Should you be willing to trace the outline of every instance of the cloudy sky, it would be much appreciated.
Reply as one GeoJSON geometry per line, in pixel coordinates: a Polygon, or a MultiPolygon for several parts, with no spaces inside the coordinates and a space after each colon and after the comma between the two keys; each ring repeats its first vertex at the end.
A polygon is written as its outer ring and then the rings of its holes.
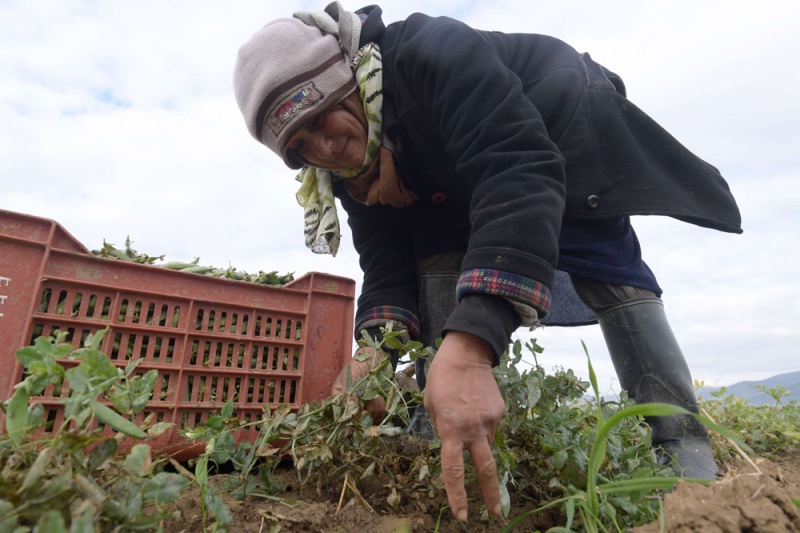
{"type": "MultiPolygon", "coordinates": [[[[101,246],[103,239],[121,245],[129,234],[140,251],[178,261],[201,257],[201,263],[247,270],[320,271],[361,279],[348,234],[337,257],[314,256],[302,245],[302,212],[294,200],[294,174],[247,134],[232,93],[231,74],[238,47],[267,21],[304,9],[324,9],[325,1],[95,1],[0,0],[0,208],[55,219],[90,249],[101,246]]],[[[797,235],[800,228],[800,119],[799,2],[666,0],[616,1],[538,1],[391,0],[382,4],[385,22],[400,20],[415,11],[458,18],[480,29],[549,34],[563,39],[624,76],[630,98],[699,155],[721,169],[740,205],[745,233],[739,236],[706,230],[665,218],[634,218],[645,258],[663,286],[666,309],[695,377],[715,386],[800,370],[800,248],[797,235]]],[[[516,333],[518,338],[536,337],[546,349],[540,361],[548,370],[557,365],[587,375],[581,340],[586,341],[603,389],[619,389],[598,326],[516,333]]],[[[343,2],[349,10],[362,6],[343,2]]]]}

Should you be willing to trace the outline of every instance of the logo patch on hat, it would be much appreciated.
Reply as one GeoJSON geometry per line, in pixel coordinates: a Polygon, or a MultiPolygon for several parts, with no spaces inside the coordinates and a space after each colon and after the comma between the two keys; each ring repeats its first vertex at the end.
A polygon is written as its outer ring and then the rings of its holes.
{"type": "Polygon", "coordinates": [[[277,107],[276,111],[272,115],[267,117],[267,123],[273,134],[278,135],[281,130],[299,113],[311,107],[323,99],[324,95],[319,92],[312,81],[310,81],[301,86],[283,103],[277,107]]]}

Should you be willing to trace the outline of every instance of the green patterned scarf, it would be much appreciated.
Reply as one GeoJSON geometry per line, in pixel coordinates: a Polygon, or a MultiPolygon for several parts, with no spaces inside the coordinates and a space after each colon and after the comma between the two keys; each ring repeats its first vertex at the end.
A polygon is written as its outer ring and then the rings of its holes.
{"type": "Polygon", "coordinates": [[[364,106],[368,127],[366,157],[362,167],[335,173],[314,167],[303,167],[295,178],[303,184],[296,194],[297,201],[304,209],[304,230],[306,247],[315,253],[336,255],[340,242],[340,226],[332,189],[334,180],[353,178],[364,172],[378,155],[382,142],[382,108],[383,104],[382,83],[382,61],[379,47],[373,43],[368,43],[355,54],[351,63],[357,83],[360,96],[364,106]]]}

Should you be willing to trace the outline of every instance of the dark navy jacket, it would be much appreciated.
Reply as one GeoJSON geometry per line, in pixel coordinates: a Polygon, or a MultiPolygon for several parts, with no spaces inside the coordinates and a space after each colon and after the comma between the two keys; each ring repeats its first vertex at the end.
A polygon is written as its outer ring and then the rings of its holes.
{"type": "Polygon", "coordinates": [[[333,189],[346,211],[364,276],[356,320],[356,331],[381,319],[394,319],[406,325],[414,336],[418,327],[416,261],[434,253],[460,249],[466,251],[457,295],[461,302],[448,324],[448,329],[470,329],[501,351],[520,321],[509,300],[536,308],[541,318],[549,312],[550,289],[559,255],[558,241],[563,217],[590,220],[631,215],[664,215],[721,231],[741,233],[739,211],[724,179],[715,168],[698,158],[626,98],[620,78],[563,42],[550,36],[477,31],[453,19],[416,14],[384,28],[379,8],[372,6],[362,29],[361,41],[379,43],[384,63],[384,131],[395,145],[395,163],[405,186],[420,198],[413,206],[399,209],[388,206],[367,207],[353,201],[338,183],[333,189]]]}

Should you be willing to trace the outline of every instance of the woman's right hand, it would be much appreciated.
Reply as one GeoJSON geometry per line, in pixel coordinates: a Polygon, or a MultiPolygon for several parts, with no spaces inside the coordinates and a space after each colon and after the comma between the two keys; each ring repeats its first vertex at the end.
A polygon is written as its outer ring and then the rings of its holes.
{"type": "Polygon", "coordinates": [[[468,506],[465,485],[465,471],[463,451],[468,450],[476,471],[484,502],[490,513],[501,517],[501,506],[496,464],[491,449],[496,429],[505,411],[505,405],[492,372],[492,352],[487,342],[477,336],[458,331],[450,331],[444,339],[431,364],[424,396],[424,403],[436,432],[441,441],[441,456],[442,474],[449,503],[454,516],[462,522],[467,522],[468,506]]]}
{"type": "MultiPolygon", "coordinates": [[[[335,379],[331,389],[331,396],[347,392],[347,384],[349,378],[351,386],[359,380],[365,377],[387,357],[384,353],[371,347],[360,347],[355,353],[353,357],[342,369],[335,379]]],[[[386,406],[385,399],[379,396],[371,400],[366,401],[364,407],[366,411],[370,414],[375,422],[378,423],[385,417],[386,411],[386,406]]],[[[359,402],[356,397],[350,396],[348,401],[359,402]]]]}

